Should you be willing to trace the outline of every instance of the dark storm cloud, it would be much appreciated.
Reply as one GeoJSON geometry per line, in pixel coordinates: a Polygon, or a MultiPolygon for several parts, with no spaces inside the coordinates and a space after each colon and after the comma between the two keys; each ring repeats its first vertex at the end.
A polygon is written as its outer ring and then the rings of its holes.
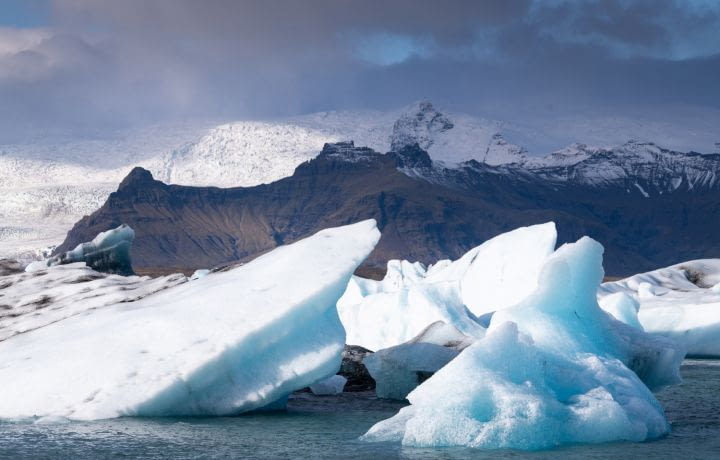
{"type": "Polygon", "coordinates": [[[365,0],[262,1],[130,0],[119,1],[57,0],[50,5],[47,28],[0,30],[0,136],[26,136],[28,132],[91,134],[129,125],[192,118],[266,117],[320,110],[363,107],[388,108],[426,97],[453,108],[511,119],[532,111],[609,110],[628,105],[683,104],[720,107],[720,86],[715,81],[720,74],[720,3],[712,0],[560,1],[503,0],[493,1],[365,0]]]}

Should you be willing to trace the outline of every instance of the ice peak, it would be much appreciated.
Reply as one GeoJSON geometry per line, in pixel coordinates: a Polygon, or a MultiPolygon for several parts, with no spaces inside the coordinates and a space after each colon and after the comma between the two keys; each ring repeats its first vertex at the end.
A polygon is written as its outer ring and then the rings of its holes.
{"type": "Polygon", "coordinates": [[[422,149],[427,150],[435,141],[435,136],[453,128],[454,124],[443,114],[434,108],[434,107],[429,101],[419,101],[412,105],[395,123],[390,138],[391,150],[397,151],[408,145],[418,144],[422,149]]]}

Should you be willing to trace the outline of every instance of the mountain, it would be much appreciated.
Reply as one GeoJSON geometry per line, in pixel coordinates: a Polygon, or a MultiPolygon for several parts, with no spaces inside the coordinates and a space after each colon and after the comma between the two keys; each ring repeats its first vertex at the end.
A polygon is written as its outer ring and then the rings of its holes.
{"type": "Polygon", "coordinates": [[[326,144],[318,156],[298,166],[291,177],[252,187],[219,188],[169,185],[154,179],[149,171],[136,167],[98,211],[78,221],[56,252],[66,250],[104,230],[126,223],[137,232],[132,251],[133,265],[142,272],[177,270],[189,271],[250,259],[281,244],[291,242],[324,228],[375,217],[383,236],[366,263],[366,269],[380,269],[388,259],[397,258],[431,263],[444,258],[455,258],[493,236],[513,228],[552,220],[558,224],[560,242],[573,241],[586,233],[605,244],[608,275],[626,275],[683,260],[720,255],[720,234],[716,224],[720,211],[720,183],[696,175],[704,166],[708,178],[720,173],[720,155],[681,154],[634,142],[616,150],[588,150],[571,159],[550,157],[546,163],[490,165],[474,160],[451,165],[435,160],[415,143],[384,154],[348,142],[326,144]]]}
{"type": "Polygon", "coordinates": [[[717,190],[720,185],[718,181],[718,166],[720,162],[720,154],[683,153],[662,148],[650,142],[631,141],[613,148],[594,148],[581,144],[576,144],[543,158],[534,159],[526,166],[547,180],[590,186],[597,188],[624,188],[628,191],[638,192],[647,198],[653,195],[659,195],[681,191],[701,191],[717,190]]]}
{"type": "MultiPolygon", "coordinates": [[[[211,125],[183,125],[149,128],[136,132],[126,133],[107,139],[39,140],[23,145],[0,145],[0,242],[0,256],[34,258],[39,249],[59,243],[74,222],[98,208],[132,167],[139,165],[151,171],[155,177],[165,182],[186,185],[233,187],[269,183],[291,175],[298,165],[316,156],[325,143],[351,139],[379,151],[388,151],[393,140],[401,137],[412,143],[425,130],[426,148],[435,159],[454,162],[475,158],[481,162],[490,150],[489,162],[503,161],[505,145],[496,139],[502,123],[459,114],[442,115],[428,102],[421,102],[400,110],[388,111],[351,111],[323,112],[277,120],[253,120],[211,125]],[[423,128],[423,120],[431,121],[433,117],[452,118],[453,128],[440,133],[423,128]],[[412,128],[400,123],[401,119],[420,119],[412,128]]],[[[520,148],[507,144],[509,148],[520,148]]]]}
{"type": "Polygon", "coordinates": [[[662,145],[693,145],[693,139],[704,145],[714,131],[720,112],[704,114],[702,121],[683,113],[684,124],[694,123],[693,128],[679,133],[669,125],[643,120],[574,118],[559,122],[544,118],[534,124],[510,123],[439,110],[429,102],[422,101],[399,110],[381,111],[362,110],[322,112],[275,120],[248,120],[231,122],[156,126],[103,138],[60,140],[37,139],[26,144],[0,145],[0,257],[37,258],[46,247],[58,244],[76,221],[97,210],[133,167],[142,166],[163,182],[189,186],[246,187],[270,183],[292,175],[299,165],[317,156],[324,144],[350,140],[379,152],[398,150],[405,146],[417,144],[434,160],[450,169],[470,159],[489,166],[522,165],[551,181],[600,184],[611,176],[615,188],[622,181],[631,193],[654,195],[668,192],[676,183],[681,189],[703,179],[703,156],[688,156],[644,142],[623,144],[629,134],[644,139],[659,139],[662,145]],[[600,143],[605,147],[592,147],[576,144],[542,158],[537,155],[546,152],[544,145],[563,145],[572,139],[600,143]],[[636,175],[636,169],[623,170],[625,166],[638,167],[646,158],[643,175],[636,175]],[[652,162],[653,155],[664,164],[657,169],[652,162]],[[639,157],[635,160],[627,161],[633,151],[639,157]],[[695,182],[677,182],[685,176],[695,182]],[[653,183],[666,180],[655,189],[653,183]],[[675,162],[682,157],[685,165],[675,162]]]}

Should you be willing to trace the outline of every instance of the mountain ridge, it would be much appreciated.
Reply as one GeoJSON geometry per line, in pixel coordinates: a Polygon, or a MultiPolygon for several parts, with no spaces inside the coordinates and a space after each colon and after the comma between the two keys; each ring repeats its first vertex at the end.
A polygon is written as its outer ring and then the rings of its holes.
{"type": "MultiPolygon", "coordinates": [[[[541,159],[532,155],[520,143],[508,140],[528,137],[511,124],[460,114],[444,113],[425,100],[400,110],[325,112],[271,121],[244,121],[227,123],[208,128],[177,127],[169,130],[151,129],[137,138],[129,135],[105,144],[96,140],[45,146],[0,146],[0,214],[0,256],[35,258],[41,249],[59,243],[74,222],[98,209],[134,165],[141,165],[163,182],[199,186],[236,187],[270,183],[292,175],[298,165],[315,157],[325,143],[353,139],[357,145],[364,145],[381,152],[418,142],[436,162],[455,167],[470,160],[491,165],[520,165],[546,175],[549,181],[591,181],[600,187],[606,182],[623,185],[629,193],[651,197],[692,186],[704,191],[711,182],[717,183],[717,171],[712,167],[712,175],[704,176],[702,170],[716,161],[702,163],[709,155],[690,158],[683,164],[678,163],[659,173],[650,166],[640,180],[631,180],[638,162],[617,165],[617,159],[599,165],[604,151],[621,152],[628,144],[611,147],[571,146],[541,159]]],[[[650,143],[636,149],[652,150],[650,143]]]]}
{"type": "Polygon", "coordinates": [[[651,198],[613,182],[602,189],[569,181],[552,181],[521,165],[487,165],[474,160],[451,166],[435,161],[417,144],[384,154],[349,142],[326,144],[320,154],[298,166],[292,176],[259,186],[226,188],[171,185],[155,180],[147,170],[135,169],[98,211],[78,221],[57,252],[91,238],[98,232],[125,223],[137,231],[132,257],[135,265],[142,270],[175,269],[186,271],[248,260],[281,244],[289,243],[324,228],[375,217],[384,236],[366,263],[366,269],[382,268],[387,260],[397,258],[432,263],[445,258],[456,258],[478,244],[508,229],[552,220],[558,224],[560,242],[573,241],[586,233],[605,244],[609,275],[623,275],[692,258],[713,256],[720,246],[720,232],[707,222],[720,214],[720,193],[716,187],[688,189],[682,188],[651,198]]]}

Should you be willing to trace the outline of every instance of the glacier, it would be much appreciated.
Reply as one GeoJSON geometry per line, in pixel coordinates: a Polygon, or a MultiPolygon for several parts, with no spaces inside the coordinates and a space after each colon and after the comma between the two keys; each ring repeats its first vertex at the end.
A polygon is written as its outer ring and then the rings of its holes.
{"type": "Polygon", "coordinates": [[[660,405],[650,391],[679,381],[679,367],[684,355],[682,347],[672,340],[654,336],[616,320],[597,305],[596,294],[603,277],[601,244],[585,236],[576,243],[563,245],[546,260],[534,292],[520,303],[494,312],[486,334],[408,395],[411,405],[400,410],[398,414],[373,426],[362,438],[367,441],[392,441],[419,447],[458,446],[536,450],[574,443],[595,443],[615,441],[643,441],[662,437],[671,429],[660,405]]]}
{"type": "Polygon", "coordinates": [[[720,282],[720,259],[703,259],[685,262],[645,273],[635,275],[619,281],[604,283],[597,292],[601,305],[611,303],[613,298],[619,295],[627,296],[639,305],[637,316],[639,322],[646,331],[671,338],[683,344],[689,357],[720,357],[720,293],[717,287],[720,282]]]}
{"type": "Polygon", "coordinates": [[[455,261],[441,261],[427,268],[418,263],[412,264],[406,261],[389,261],[384,280],[376,281],[353,277],[338,304],[338,311],[348,334],[348,344],[359,345],[374,351],[402,344],[410,340],[435,321],[443,321],[466,335],[478,338],[483,337],[485,329],[481,324],[480,317],[518,303],[534,291],[541,268],[555,248],[557,232],[553,222],[515,229],[497,236],[472,249],[455,261]]]}
{"type": "MultiPolygon", "coordinates": [[[[289,393],[331,376],[338,371],[346,337],[335,306],[355,269],[371,252],[381,236],[373,220],[322,231],[290,245],[283,246],[229,271],[212,273],[191,282],[183,282],[135,300],[131,298],[85,310],[26,330],[17,329],[0,342],[0,384],[4,391],[0,403],[0,418],[11,419],[58,417],[80,420],[102,419],[123,416],[230,415],[256,409],[281,407],[289,393]]],[[[0,292],[10,292],[21,285],[77,270],[95,273],[77,263],[19,275],[0,292]]],[[[63,285],[45,293],[57,295],[69,290],[81,291],[82,283],[70,284],[66,290],[63,285]]]]}

